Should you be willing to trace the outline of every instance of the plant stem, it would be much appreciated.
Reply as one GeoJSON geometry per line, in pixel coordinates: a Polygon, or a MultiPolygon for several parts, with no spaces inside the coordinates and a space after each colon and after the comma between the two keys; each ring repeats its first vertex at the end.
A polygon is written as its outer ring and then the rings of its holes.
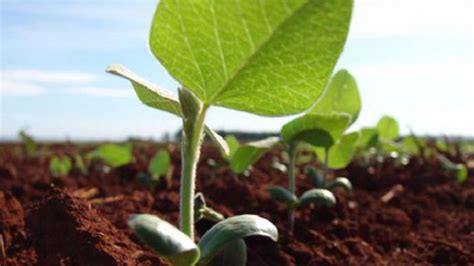
{"type": "Polygon", "coordinates": [[[182,168],[180,194],[180,230],[193,240],[194,240],[194,205],[195,183],[197,165],[200,157],[200,150],[202,142],[205,116],[207,107],[203,106],[196,115],[196,117],[188,118],[183,118],[182,153],[182,168]]]}
{"type": "Polygon", "coordinates": [[[325,187],[326,185],[326,180],[328,172],[328,158],[329,148],[325,147],[327,148],[324,148],[324,156],[323,173],[323,186],[321,187],[325,187]]]}
{"type": "MultiPolygon", "coordinates": [[[[290,143],[289,146],[289,159],[288,180],[288,189],[294,196],[296,193],[296,182],[295,178],[296,164],[296,148],[297,144],[295,143],[290,143]]],[[[291,207],[288,210],[288,221],[289,227],[288,234],[290,235],[293,233],[295,216],[294,218],[294,209],[295,208],[291,207]]]]}

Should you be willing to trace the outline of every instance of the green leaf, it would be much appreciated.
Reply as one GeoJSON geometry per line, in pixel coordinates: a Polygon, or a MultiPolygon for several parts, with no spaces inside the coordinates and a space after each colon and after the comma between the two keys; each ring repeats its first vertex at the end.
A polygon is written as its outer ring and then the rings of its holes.
{"type": "Polygon", "coordinates": [[[152,177],[154,179],[158,179],[162,176],[167,174],[168,171],[171,164],[170,156],[168,152],[165,150],[159,150],[154,156],[150,162],[148,166],[148,171],[152,177]]]}
{"type": "Polygon", "coordinates": [[[229,148],[229,153],[227,157],[228,160],[230,160],[239,148],[240,146],[240,144],[236,137],[232,135],[227,135],[225,138],[225,140],[229,148]]]}
{"type": "Polygon", "coordinates": [[[417,142],[414,136],[408,136],[404,138],[402,144],[403,142],[403,147],[404,151],[409,152],[407,153],[418,155],[420,152],[420,150],[417,144],[417,142]]]}
{"type": "Polygon", "coordinates": [[[33,138],[33,137],[28,134],[25,130],[21,130],[19,133],[20,138],[23,143],[25,146],[27,154],[31,154],[35,152],[36,148],[36,143],[33,138]]]}
{"type": "Polygon", "coordinates": [[[146,245],[168,260],[173,265],[193,265],[199,258],[199,249],[195,243],[187,236],[175,227],[167,222],[154,215],[148,214],[138,214],[136,215],[131,215],[128,220],[128,224],[138,238],[146,245]]]}
{"type": "Polygon", "coordinates": [[[328,87],[323,95],[307,113],[322,114],[329,114],[334,112],[339,113],[345,113],[351,115],[351,120],[350,124],[353,124],[358,118],[361,108],[361,100],[357,84],[353,76],[347,70],[340,70],[332,78],[328,87]]]}
{"type": "Polygon", "coordinates": [[[349,194],[350,196],[352,189],[352,185],[350,181],[345,177],[337,177],[329,183],[326,187],[326,189],[331,190],[329,189],[336,188],[342,188],[348,196],[349,194]]]}
{"type": "Polygon", "coordinates": [[[326,189],[316,188],[307,191],[300,197],[298,207],[302,207],[312,203],[325,206],[330,207],[334,206],[336,203],[336,199],[331,191],[330,191],[326,189]]]}
{"type": "Polygon", "coordinates": [[[152,52],[160,62],[179,83],[191,90],[207,105],[213,104],[258,114],[275,116],[298,113],[309,108],[322,93],[345,43],[352,11],[352,0],[328,0],[262,1],[258,2],[241,0],[229,1],[161,0],[157,9],[152,24],[149,41],[152,52]]]}
{"type": "Polygon", "coordinates": [[[399,126],[397,122],[393,117],[387,116],[383,116],[378,122],[376,127],[378,131],[379,137],[384,140],[388,140],[389,141],[397,139],[399,136],[399,126]]]}
{"type": "Polygon", "coordinates": [[[337,114],[307,114],[291,121],[283,126],[280,133],[284,142],[289,143],[297,141],[301,141],[306,142],[315,146],[324,147],[330,147],[337,141],[349,124],[350,116],[346,114],[337,114]]]}
{"type": "Polygon", "coordinates": [[[83,174],[87,174],[88,172],[88,170],[81,155],[80,154],[76,154],[74,157],[74,164],[77,169],[83,174]]]}
{"type": "Polygon", "coordinates": [[[245,266],[247,261],[247,249],[245,241],[241,239],[227,243],[219,255],[215,256],[209,264],[211,266],[245,266]]]}
{"type": "MultiPolygon", "coordinates": [[[[344,168],[351,162],[356,150],[356,145],[358,142],[360,136],[360,132],[353,132],[348,134],[343,135],[333,146],[329,148],[328,161],[328,167],[332,169],[339,169],[344,168]]],[[[315,151],[319,159],[320,158],[324,158],[325,148],[315,148],[315,151]]]]}
{"type": "Polygon", "coordinates": [[[468,176],[468,172],[466,166],[463,164],[456,164],[456,168],[455,172],[456,180],[460,183],[462,183],[466,181],[468,176]]]}
{"type": "Polygon", "coordinates": [[[101,144],[97,149],[93,157],[98,158],[104,161],[104,163],[114,168],[115,168],[129,164],[132,160],[132,149],[131,145],[104,144],[101,144]]]}
{"type": "Polygon", "coordinates": [[[50,159],[49,168],[50,172],[53,176],[58,177],[63,177],[68,175],[72,168],[72,162],[70,158],[66,156],[60,157],[54,156],[50,159]]]}
{"type": "MultiPolygon", "coordinates": [[[[170,113],[179,117],[182,117],[181,107],[178,99],[165,90],[164,90],[140,77],[120,64],[112,64],[105,70],[108,72],[126,79],[131,82],[137,96],[142,103],[150,107],[170,113]]],[[[220,136],[213,130],[206,126],[204,130],[219,148],[223,154],[227,154],[229,151],[227,145],[221,136],[220,136]]]]}
{"type": "Polygon", "coordinates": [[[259,158],[272,148],[275,144],[279,142],[279,137],[270,137],[265,139],[253,142],[250,142],[243,145],[234,153],[231,159],[230,166],[233,172],[239,174],[246,170],[250,166],[256,162],[257,162],[259,158]]]}
{"type": "Polygon", "coordinates": [[[376,146],[378,142],[378,130],[375,128],[363,128],[359,130],[359,131],[361,135],[358,142],[357,147],[363,148],[367,148],[376,146]]]}
{"type": "Polygon", "coordinates": [[[282,187],[276,186],[277,187],[272,187],[268,188],[268,193],[269,191],[270,197],[274,200],[284,202],[290,204],[291,204],[297,201],[297,197],[292,193],[288,190],[282,187]]]}
{"type": "Polygon", "coordinates": [[[239,215],[227,219],[220,222],[215,225],[208,231],[204,234],[198,244],[201,254],[199,263],[204,265],[210,261],[215,255],[221,251],[226,244],[250,236],[256,236],[256,235],[268,237],[276,242],[278,238],[278,232],[276,226],[266,219],[255,215],[239,215]]]}

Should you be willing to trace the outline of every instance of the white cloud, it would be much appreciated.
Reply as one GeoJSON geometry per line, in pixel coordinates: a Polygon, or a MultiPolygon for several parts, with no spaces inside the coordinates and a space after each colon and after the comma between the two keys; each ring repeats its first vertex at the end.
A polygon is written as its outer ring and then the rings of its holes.
{"type": "Polygon", "coordinates": [[[114,89],[110,88],[92,87],[72,87],[74,88],[69,88],[68,87],[67,92],[71,94],[84,95],[98,97],[109,97],[116,98],[125,97],[129,97],[134,95],[134,93],[132,89],[114,89]]]}
{"type": "Polygon", "coordinates": [[[359,0],[354,5],[354,10],[350,36],[358,38],[374,38],[395,36],[396,37],[408,36],[433,35],[437,36],[444,35],[460,34],[466,37],[471,38],[473,29],[472,24],[473,0],[454,0],[446,2],[442,0],[359,0]]]}
{"type": "Polygon", "coordinates": [[[2,80],[0,87],[0,94],[3,96],[34,96],[42,94],[47,91],[46,90],[46,89],[40,86],[35,85],[30,83],[20,82],[9,80],[2,80]]]}
{"type": "Polygon", "coordinates": [[[1,72],[2,80],[6,80],[23,81],[43,83],[50,82],[72,82],[76,83],[83,82],[89,82],[98,81],[99,77],[93,74],[81,72],[67,71],[50,71],[30,69],[20,69],[18,70],[6,70],[1,72]]]}

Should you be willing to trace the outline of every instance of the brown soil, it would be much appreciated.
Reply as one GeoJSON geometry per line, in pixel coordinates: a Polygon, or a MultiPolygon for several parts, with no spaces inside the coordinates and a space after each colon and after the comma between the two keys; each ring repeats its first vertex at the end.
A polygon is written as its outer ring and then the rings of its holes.
{"type": "MultiPolygon", "coordinates": [[[[278,149],[263,157],[247,175],[233,175],[214,148],[205,146],[199,168],[197,189],[203,192],[209,205],[227,216],[248,213],[258,214],[269,219],[278,226],[280,237],[278,244],[259,237],[248,238],[249,265],[293,265],[442,264],[473,265],[474,257],[474,181],[472,169],[468,181],[460,186],[433,161],[411,160],[409,165],[396,167],[394,162],[388,161],[377,166],[367,166],[361,161],[356,161],[346,169],[335,174],[350,177],[354,187],[353,194],[347,197],[340,191],[335,192],[338,202],[335,208],[312,207],[297,211],[295,231],[291,240],[286,237],[286,212],[285,207],[270,200],[266,191],[269,185],[286,185],[286,175],[271,167],[272,157],[281,157],[278,149]],[[209,164],[209,159],[214,159],[217,165],[209,164]]],[[[150,213],[158,215],[176,225],[178,216],[180,156],[175,146],[170,145],[174,170],[171,184],[160,184],[154,193],[134,180],[138,172],[146,171],[148,161],[160,146],[147,144],[135,145],[135,163],[104,173],[101,163],[91,163],[87,176],[74,170],[67,178],[53,178],[48,171],[48,157],[24,157],[18,145],[2,143],[0,157],[0,265],[163,265],[159,258],[138,242],[126,225],[128,215],[134,213],[150,213]]],[[[77,147],[67,144],[50,147],[54,154],[71,154],[88,151],[92,147],[77,147]]],[[[298,195],[313,187],[307,177],[300,173],[297,177],[298,195]]],[[[200,220],[197,225],[198,236],[206,231],[213,223],[200,220]]]]}

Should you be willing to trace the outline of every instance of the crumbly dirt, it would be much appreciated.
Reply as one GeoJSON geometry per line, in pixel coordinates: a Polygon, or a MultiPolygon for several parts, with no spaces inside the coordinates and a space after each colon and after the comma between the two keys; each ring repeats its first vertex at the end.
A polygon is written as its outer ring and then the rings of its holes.
{"type": "MultiPolygon", "coordinates": [[[[294,236],[287,237],[286,211],[283,205],[271,201],[266,190],[270,185],[286,186],[286,175],[271,167],[272,159],[281,157],[281,150],[277,149],[266,155],[245,175],[233,175],[214,147],[204,146],[198,171],[197,190],[203,192],[209,205],[227,216],[248,213],[256,214],[269,219],[277,225],[280,235],[278,243],[259,237],[247,238],[249,265],[322,265],[441,264],[472,265],[474,260],[474,176],[471,168],[468,181],[460,185],[434,161],[414,157],[407,166],[399,165],[390,160],[377,165],[368,165],[362,160],[356,160],[349,167],[333,174],[346,176],[353,182],[354,192],[348,197],[341,191],[335,191],[338,203],[333,209],[314,206],[297,211],[294,236]]],[[[176,225],[178,220],[180,157],[179,150],[173,143],[166,147],[171,151],[174,168],[171,183],[162,182],[153,192],[135,180],[135,175],[146,171],[148,161],[161,146],[153,144],[137,144],[134,149],[135,163],[108,172],[97,162],[90,163],[88,175],[74,171],[67,177],[57,178],[50,176],[48,169],[49,156],[25,157],[17,144],[0,144],[0,265],[163,265],[162,261],[136,239],[126,225],[128,215],[134,213],[150,213],[158,215],[176,225]]],[[[75,146],[67,143],[48,147],[54,154],[72,154],[90,151],[93,146],[75,146]]],[[[297,191],[299,195],[312,187],[308,177],[300,172],[297,176],[297,191]]],[[[214,224],[208,221],[198,221],[197,226],[197,238],[214,224]]]]}

